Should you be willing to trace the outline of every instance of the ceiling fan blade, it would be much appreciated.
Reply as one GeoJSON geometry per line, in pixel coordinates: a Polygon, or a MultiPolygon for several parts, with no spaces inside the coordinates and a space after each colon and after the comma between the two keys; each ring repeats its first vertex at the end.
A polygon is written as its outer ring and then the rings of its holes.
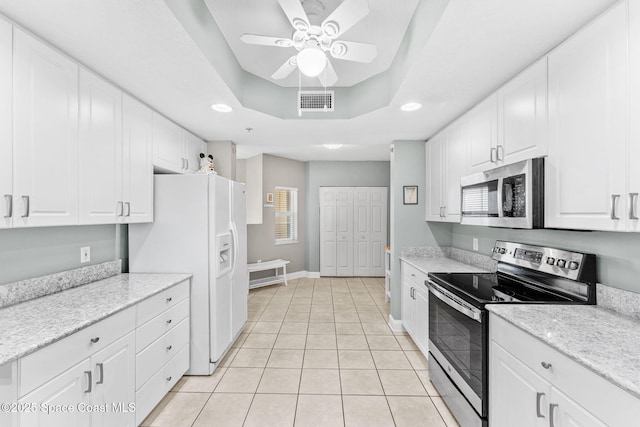
{"type": "Polygon", "coordinates": [[[363,18],[369,13],[368,0],[345,0],[324,20],[321,26],[322,30],[329,38],[334,39],[338,37],[349,29],[363,18]]]}
{"type": "Polygon", "coordinates": [[[273,37],[260,35],[248,34],[243,34],[240,38],[242,41],[248,44],[261,45],[281,47],[288,47],[293,46],[292,40],[284,38],[273,37]]]}
{"type": "Polygon", "coordinates": [[[282,79],[286,77],[294,71],[297,67],[296,60],[296,56],[294,55],[287,60],[281,67],[272,74],[272,78],[277,80],[282,79]]]}
{"type": "Polygon", "coordinates": [[[331,46],[330,52],[332,57],[338,59],[367,63],[371,62],[377,55],[377,45],[356,42],[344,41],[336,41],[331,46]]]}
{"type": "Polygon", "coordinates": [[[277,0],[280,6],[287,17],[291,24],[296,30],[305,31],[309,29],[310,25],[308,18],[300,1],[301,0],[277,0]]]}
{"type": "Polygon", "coordinates": [[[318,77],[322,85],[326,87],[334,85],[338,81],[338,77],[330,61],[327,57],[327,62],[325,70],[321,73],[318,77]]]}

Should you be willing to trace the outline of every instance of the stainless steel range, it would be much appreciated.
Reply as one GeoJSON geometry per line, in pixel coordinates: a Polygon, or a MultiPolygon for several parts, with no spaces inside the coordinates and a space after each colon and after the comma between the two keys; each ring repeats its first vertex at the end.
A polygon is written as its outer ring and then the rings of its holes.
{"type": "Polygon", "coordinates": [[[429,367],[430,379],[462,426],[488,426],[488,313],[484,305],[496,303],[595,304],[595,284],[596,278],[595,255],[503,241],[497,241],[493,250],[493,258],[498,261],[497,273],[491,274],[457,273],[433,273],[428,275],[429,301],[429,367]]]}

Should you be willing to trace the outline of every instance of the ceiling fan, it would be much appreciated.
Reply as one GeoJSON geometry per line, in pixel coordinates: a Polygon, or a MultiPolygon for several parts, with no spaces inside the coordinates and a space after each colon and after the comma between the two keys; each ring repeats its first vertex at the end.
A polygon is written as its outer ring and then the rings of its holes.
{"type": "Polygon", "coordinates": [[[331,86],[337,81],[338,77],[326,53],[337,59],[368,63],[372,61],[377,55],[377,47],[372,44],[338,40],[341,35],[357,23],[369,13],[368,0],[346,0],[337,7],[319,26],[311,24],[300,0],[278,0],[279,4],[293,27],[294,31],[290,39],[250,34],[242,34],[241,39],[244,43],[280,47],[294,47],[299,52],[291,57],[270,76],[275,79],[283,79],[293,72],[297,68],[305,75],[311,77],[318,77],[323,86],[331,86]]]}

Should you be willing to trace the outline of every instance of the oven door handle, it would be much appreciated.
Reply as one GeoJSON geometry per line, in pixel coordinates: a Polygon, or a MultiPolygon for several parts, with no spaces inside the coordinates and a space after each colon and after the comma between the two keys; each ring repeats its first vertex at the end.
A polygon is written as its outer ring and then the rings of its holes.
{"type": "Polygon", "coordinates": [[[481,311],[465,303],[461,300],[442,288],[431,280],[428,280],[428,288],[434,296],[457,311],[474,320],[480,323],[482,322],[481,317],[481,311]]]}

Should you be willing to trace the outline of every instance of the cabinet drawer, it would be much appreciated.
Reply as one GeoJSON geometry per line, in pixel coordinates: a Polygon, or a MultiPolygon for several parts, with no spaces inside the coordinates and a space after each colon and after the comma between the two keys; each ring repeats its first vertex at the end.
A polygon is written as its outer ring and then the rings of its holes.
{"type": "Polygon", "coordinates": [[[427,274],[416,268],[410,265],[403,261],[402,266],[402,279],[411,280],[414,284],[419,285],[424,285],[424,283],[427,279],[427,274]]]}
{"type": "Polygon", "coordinates": [[[167,310],[136,329],[136,353],[138,353],[177,325],[182,320],[189,316],[189,299],[184,299],[171,308],[167,310]]]}
{"type": "Polygon", "coordinates": [[[189,343],[189,318],[187,317],[175,327],[154,342],[136,356],[136,389],[138,389],[146,382],[185,345],[189,343]]]}
{"type": "Polygon", "coordinates": [[[84,359],[101,350],[121,337],[133,330],[135,323],[135,307],[130,307],[98,322],[23,358],[19,362],[19,395],[22,396],[84,359]]]}
{"type": "Polygon", "coordinates": [[[178,381],[187,370],[189,366],[189,345],[185,345],[178,353],[141,388],[136,393],[136,425],[140,425],[144,419],[160,401],[165,395],[178,381]]]}
{"type": "Polygon", "coordinates": [[[189,280],[186,280],[160,293],[141,302],[137,306],[137,321],[136,325],[139,326],[157,316],[166,310],[176,305],[189,296],[189,280]]]}
{"type": "Polygon", "coordinates": [[[640,419],[640,400],[597,374],[581,365],[510,323],[492,314],[490,318],[490,340],[497,343],[536,373],[564,393],[581,406],[588,409],[592,414],[609,425],[625,425],[623,420],[640,419]],[[549,369],[542,367],[543,362],[551,365],[549,369]]]}

